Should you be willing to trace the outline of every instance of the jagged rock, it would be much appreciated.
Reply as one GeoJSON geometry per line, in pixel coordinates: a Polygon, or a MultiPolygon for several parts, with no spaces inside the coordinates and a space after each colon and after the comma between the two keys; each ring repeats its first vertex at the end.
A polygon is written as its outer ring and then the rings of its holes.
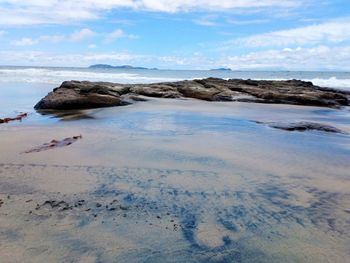
{"type": "Polygon", "coordinates": [[[145,96],[153,97],[172,98],[177,98],[181,97],[181,95],[175,87],[172,87],[168,85],[161,84],[157,85],[158,84],[152,84],[154,85],[146,86],[135,86],[130,89],[132,93],[139,94],[145,96]]]}
{"type": "Polygon", "coordinates": [[[130,91],[125,87],[111,83],[99,82],[93,83],[95,82],[82,81],[84,82],[76,81],[65,81],[60,87],[55,89],[35,105],[35,109],[55,109],[62,110],[75,109],[92,108],[127,105],[128,103],[120,98],[120,94],[130,91]]]}
{"type": "Polygon", "coordinates": [[[230,87],[231,90],[237,91],[248,94],[260,99],[256,102],[268,103],[301,105],[312,106],[335,107],[345,106],[349,104],[348,93],[344,91],[325,89],[315,86],[310,82],[306,82],[297,80],[279,81],[268,81],[238,80],[229,80],[232,84],[230,87]]]}
{"type": "Polygon", "coordinates": [[[272,103],[314,106],[333,107],[335,108],[349,105],[349,92],[314,86],[311,82],[307,82],[298,80],[278,81],[266,81],[233,79],[227,80],[216,78],[206,78],[208,79],[148,84],[119,84],[107,82],[71,81],[64,81],[60,87],[56,88],[35,105],[35,109],[41,110],[50,109],[77,109],[116,106],[127,105],[138,99],[138,95],[149,97],[172,98],[176,98],[185,97],[209,101],[240,101],[262,103],[272,103]]]}
{"type": "Polygon", "coordinates": [[[178,87],[178,91],[185,97],[194,98],[202,100],[206,100],[210,101],[214,100],[214,96],[220,93],[220,90],[217,89],[213,87],[206,87],[200,84],[189,82],[185,82],[185,85],[178,87]]]}

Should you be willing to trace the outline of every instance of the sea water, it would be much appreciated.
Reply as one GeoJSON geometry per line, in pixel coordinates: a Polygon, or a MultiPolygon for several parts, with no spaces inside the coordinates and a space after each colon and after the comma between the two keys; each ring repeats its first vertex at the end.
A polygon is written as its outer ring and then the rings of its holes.
{"type": "Polygon", "coordinates": [[[47,83],[57,85],[66,80],[79,80],[106,81],[124,83],[143,83],[171,81],[200,78],[215,77],[227,79],[232,78],[255,79],[277,80],[296,79],[311,81],[316,85],[334,88],[350,89],[350,72],[335,72],[279,71],[238,71],[216,70],[205,71],[203,70],[154,70],[132,69],[104,69],[82,68],[64,68],[42,67],[8,67],[0,66],[0,82],[47,83]]]}

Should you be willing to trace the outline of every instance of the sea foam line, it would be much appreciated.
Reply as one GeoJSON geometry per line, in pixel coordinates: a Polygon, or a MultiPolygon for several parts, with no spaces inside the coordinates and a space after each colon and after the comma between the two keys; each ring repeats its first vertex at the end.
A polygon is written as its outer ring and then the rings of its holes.
{"type": "MultiPolygon", "coordinates": [[[[138,73],[114,72],[98,72],[94,71],[53,69],[37,68],[18,68],[14,69],[4,68],[0,68],[0,82],[39,83],[59,85],[62,82],[68,80],[78,80],[103,81],[121,83],[148,83],[157,82],[178,81],[186,78],[181,77],[180,72],[178,77],[167,76],[165,72],[159,71],[155,71],[155,75],[150,75],[151,71],[144,75],[143,76],[142,72],[138,73]]],[[[336,75],[328,78],[301,79],[305,81],[310,81],[315,85],[323,87],[335,88],[339,89],[350,90],[350,78],[348,79],[337,78],[336,75]]],[[[261,80],[287,80],[284,78],[255,78],[261,80]]],[[[201,78],[197,76],[188,78],[187,79],[201,78]]]]}

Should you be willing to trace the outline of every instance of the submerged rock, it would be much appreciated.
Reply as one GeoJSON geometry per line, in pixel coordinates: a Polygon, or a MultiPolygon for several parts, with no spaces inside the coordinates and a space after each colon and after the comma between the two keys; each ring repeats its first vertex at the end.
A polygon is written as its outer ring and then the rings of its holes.
{"type": "Polygon", "coordinates": [[[35,105],[35,109],[41,110],[50,109],[56,109],[61,110],[106,107],[127,105],[137,100],[139,95],[148,97],[171,98],[179,98],[184,97],[210,101],[238,101],[262,103],[271,103],[331,107],[339,107],[349,105],[349,92],[336,90],[315,86],[310,82],[296,80],[282,81],[265,81],[233,79],[227,80],[216,78],[207,78],[207,79],[149,84],[121,84],[106,82],[72,81],[66,81],[62,83],[60,87],[56,88],[35,105]]]}
{"type": "Polygon", "coordinates": [[[313,130],[331,133],[346,133],[341,130],[335,127],[329,125],[311,122],[304,122],[284,123],[270,123],[256,122],[259,123],[268,124],[270,127],[283,130],[290,131],[301,131],[301,132],[309,130],[313,130]]]}

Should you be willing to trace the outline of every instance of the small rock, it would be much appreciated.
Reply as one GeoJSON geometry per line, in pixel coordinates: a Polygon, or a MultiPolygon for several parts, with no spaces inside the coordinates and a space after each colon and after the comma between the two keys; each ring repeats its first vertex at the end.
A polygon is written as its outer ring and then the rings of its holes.
{"type": "Polygon", "coordinates": [[[331,133],[340,133],[344,134],[346,133],[337,128],[329,125],[311,122],[303,122],[283,123],[273,123],[255,122],[269,125],[270,127],[282,130],[289,131],[298,131],[302,132],[304,131],[313,130],[331,133]]]}
{"type": "Polygon", "coordinates": [[[128,210],[128,207],[126,207],[121,205],[118,207],[122,210],[128,210]]]}

